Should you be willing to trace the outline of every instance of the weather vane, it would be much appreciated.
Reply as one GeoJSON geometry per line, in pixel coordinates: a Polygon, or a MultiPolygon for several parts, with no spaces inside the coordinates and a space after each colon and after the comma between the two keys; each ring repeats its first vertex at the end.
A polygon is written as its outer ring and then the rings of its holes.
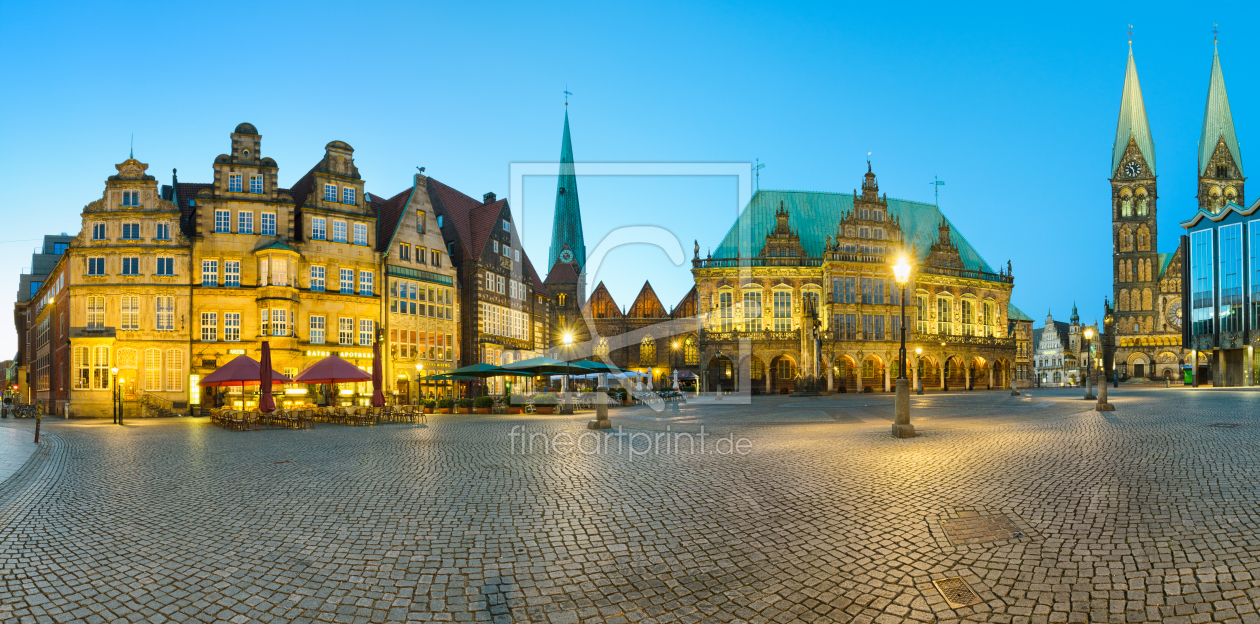
{"type": "Polygon", "coordinates": [[[1128,41],[1130,45],[1132,44],[1133,32],[1133,25],[1129,23],[1128,28],[1128,41]]]}
{"type": "Polygon", "coordinates": [[[1212,32],[1214,37],[1214,43],[1216,43],[1218,38],[1219,33],[1218,24],[1214,22],[1213,27],[1214,27],[1212,32]]]}
{"type": "Polygon", "coordinates": [[[938,177],[934,175],[934,182],[929,183],[934,186],[935,201],[935,205],[939,206],[939,186],[940,186],[946,183],[944,181],[940,181],[938,177]]]}
{"type": "Polygon", "coordinates": [[[765,164],[759,162],[759,158],[756,159],[756,165],[752,168],[755,174],[756,180],[756,188],[759,192],[759,173],[761,169],[765,167],[765,164]]]}
{"type": "Polygon", "coordinates": [[[564,92],[563,92],[565,96],[565,105],[567,108],[568,104],[568,97],[573,94],[571,92],[567,90],[567,84],[564,92]]]}

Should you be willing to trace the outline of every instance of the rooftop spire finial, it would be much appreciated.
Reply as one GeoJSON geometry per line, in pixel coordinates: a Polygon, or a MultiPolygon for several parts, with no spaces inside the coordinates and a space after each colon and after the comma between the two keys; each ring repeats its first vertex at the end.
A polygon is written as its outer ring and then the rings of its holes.
{"type": "Polygon", "coordinates": [[[568,104],[568,97],[573,94],[571,93],[573,92],[568,91],[567,87],[567,83],[564,91],[565,99],[565,105],[567,108],[568,104]]]}
{"type": "Polygon", "coordinates": [[[1129,23],[1128,28],[1128,42],[1130,46],[1132,45],[1133,35],[1133,25],[1129,23]]]}
{"type": "Polygon", "coordinates": [[[1212,30],[1213,35],[1214,47],[1218,40],[1219,32],[1218,24],[1214,22],[1213,27],[1213,32],[1212,30]]]}
{"type": "Polygon", "coordinates": [[[130,145],[129,152],[129,159],[134,159],[134,131],[131,135],[130,145]]]}

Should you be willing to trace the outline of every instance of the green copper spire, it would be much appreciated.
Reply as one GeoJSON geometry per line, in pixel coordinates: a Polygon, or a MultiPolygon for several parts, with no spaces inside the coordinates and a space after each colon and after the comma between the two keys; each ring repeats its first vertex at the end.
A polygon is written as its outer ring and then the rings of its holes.
{"type": "Polygon", "coordinates": [[[1206,168],[1219,142],[1223,139],[1241,175],[1243,169],[1239,145],[1236,138],[1233,122],[1218,54],[1214,43],[1214,50],[1208,94],[1199,146],[1199,156],[1198,163],[1199,175],[1208,175],[1206,168]]]}
{"type": "Polygon", "coordinates": [[[558,184],[548,267],[554,266],[561,258],[562,250],[567,246],[574,256],[573,260],[578,264],[579,274],[584,267],[586,256],[575,172],[574,161],[566,102],[566,107],[558,184]]]}
{"type": "Polygon", "coordinates": [[[1115,176],[1131,138],[1134,140],[1145,161],[1151,175],[1155,175],[1156,169],[1155,152],[1143,100],[1132,49],[1130,44],[1127,66],[1116,136],[1113,146],[1113,160],[1110,175],[1115,176]]]}

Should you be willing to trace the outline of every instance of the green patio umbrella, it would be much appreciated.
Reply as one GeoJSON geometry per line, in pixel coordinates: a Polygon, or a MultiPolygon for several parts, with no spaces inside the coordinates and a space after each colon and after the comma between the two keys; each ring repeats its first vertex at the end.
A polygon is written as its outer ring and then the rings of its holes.
{"type": "Polygon", "coordinates": [[[584,370],[583,374],[592,373],[607,373],[609,374],[621,372],[621,369],[593,360],[580,360],[571,363],[572,368],[584,370]]]}
{"type": "Polygon", "coordinates": [[[504,368],[515,371],[522,371],[532,375],[566,374],[577,368],[577,367],[565,361],[539,356],[516,362],[506,365],[504,368]]]}
{"type": "Polygon", "coordinates": [[[534,373],[514,370],[488,364],[480,363],[445,372],[444,376],[448,379],[456,377],[482,378],[486,378],[502,376],[530,376],[534,373]]]}

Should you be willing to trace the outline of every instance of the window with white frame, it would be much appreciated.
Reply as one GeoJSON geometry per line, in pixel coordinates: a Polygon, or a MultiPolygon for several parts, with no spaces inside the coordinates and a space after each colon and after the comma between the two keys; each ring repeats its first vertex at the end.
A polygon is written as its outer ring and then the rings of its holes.
{"type": "Polygon", "coordinates": [[[169,349],[166,354],[166,391],[182,391],[183,385],[183,351],[175,349],[169,349]]]}
{"type": "Polygon", "coordinates": [[[91,385],[92,389],[105,390],[110,388],[110,362],[109,351],[110,347],[103,345],[92,347],[91,360],[91,385]]]}
{"type": "Polygon", "coordinates": [[[201,340],[211,342],[217,341],[218,325],[218,317],[216,312],[203,312],[201,315],[201,340]]]}
{"type": "Polygon", "coordinates": [[[140,229],[140,222],[124,222],[122,225],[122,240],[138,240],[141,238],[140,229]]]}
{"type": "Polygon", "coordinates": [[[226,210],[215,210],[214,215],[214,233],[230,233],[230,211],[226,210]]]}
{"type": "Polygon", "coordinates": [[[325,289],[325,266],[310,266],[310,290],[313,292],[323,292],[325,289]]]}
{"type": "Polygon", "coordinates": [[[485,276],[486,280],[485,285],[486,290],[490,291],[494,291],[496,282],[494,274],[486,271],[485,276]]]}
{"type": "Polygon", "coordinates": [[[131,295],[120,296],[120,309],[121,319],[119,329],[132,331],[139,330],[139,297],[131,295]]]}
{"type": "Polygon", "coordinates": [[[496,292],[500,294],[506,294],[505,277],[497,274],[496,279],[496,283],[497,285],[496,292]]]}
{"type": "Polygon", "coordinates": [[[337,202],[337,189],[336,185],[328,184],[324,184],[324,201],[329,202],[337,202]]]}
{"type": "Polygon", "coordinates": [[[161,391],[162,367],[162,355],[161,350],[155,348],[145,349],[144,359],[145,373],[145,391],[161,391]]]}
{"type": "Polygon", "coordinates": [[[90,257],[87,259],[88,265],[88,275],[105,275],[105,257],[90,257]]]}
{"type": "Polygon", "coordinates": [[[339,344],[344,345],[353,345],[354,323],[354,318],[342,317],[339,320],[339,344]]]}
{"type": "Polygon", "coordinates": [[[140,191],[122,191],[122,206],[129,207],[140,207],[140,191]]]}
{"type": "Polygon", "coordinates": [[[252,194],[259,194],[263,193],[263,176],[261,175],[255,174],[250,176],[250,188],[249,192],[252,194]]]}
{"type": "Polygon", "coordinates": [[[155,299],[155,315],[156,319],[155,328],[158,331],[175,331],[174,323],[175,305],[173,296],[157,296],[155,299]]]}
{"type": "Polygon", "coordinates": [[[312,229],[311,236],[312,240],[326,240],[326,219],[322,217],[314,217],[312,220],[312,229]]]}
{"type": "Polygon", "coordinates": [[[333,241],[343,243],[347,242],[347,222],[343,221],[333,221],[333,241]]]}
{"type": "Polygon", "coordinates": [[[325,317],[318,315],[311,315],[309,318],[309,342],[312,344],[325,344],[325,317]]]}
{"type": "Polygon", "coordinates": [[[260,330],[259,337],[264,338],[270,334],[270,310],[265,308],[260,310],[259,316],[260,322],[260,330]]]}
{"type": "Polygon", "coordinates": [[[160,221],[155,224],[156,240],[165,241],[171,240],[170,231],[170,223],[165,221],[160,221]]]}
{"type": "Polygon", "coordinates": [[[105,327],[105,298],[102,296],[88,296],[86,309],[87,311],[87,317],[86,326],[90,329],[100,329],[105,327]]]}
{"type": "Polygon", "coordinates": [[[354,270],[347,268],[340,268],[340,292],[347,294],[354,294],[354,270]]]}
{"type": "Polygon", "coordinates": [[[510,222],[505,219],[501,221],[502,229],[507,232],[510,232],[511,230],[510,222]]]}
{"type": "Polygon", "coordinates": [[[374,322],[372,319],[360,319],[359,326],[359,346],[371,346],[373,338],[374,322]]]}
{"type": "Polygon", "coordinates": [[[103,222],[94,222],[92,225],[92,240],[106,240],[106,224],[103,222]]]}
{"type": "Polygon", "coordinates": [[[243,181],[242,174],[236,173],[229,173],[229,183],[228,188],[229,192],[243,192],[243,181]]]}
{"type": "Polygon", "coordinates": [[[360,223],[356,223],[353,225],[354,239],[354,245],[368,245],[367,226],[368,225],[360,223]]]}
{"type": "Polygon", "coordinates": [[[258,286],[268,286],[270,277],[269,260],[268,258],[261,258],[260,263],[258,282],[258,286]]]}
{"type": "Polygon", "coordinates": [[[360,271],[360,295],[369,296],[373,295],[373,289],[374,275],[372,271],[360,271]]]}
{"type": "Polygon", "coordinates": [[[91,356],[90,348],[85,346],[81,346],[73,348],[72,371],[72,388],[78,390],[90,389],[90,384],[91,376],[90,372],[91,356]]]}
{"type": "Polygon", "coordinates": [[[276,236],[276,213],[265,212],[260,215],[261,223],[261,235],[268,236],[276,236]]]}
{"type": "Polygon", "coordinates": [[[233,342],[240,342],[241,318],[241,313],[228,312],[223,314],[224,326],[223,335],[224,341],[233,342]]]}
{"type": "Polygon", "coordinates": [[[139,264],[139,256],[133,256],[131,257],[122,257],[122,275],[140,275],[139,264]]]}
{"type": "Polygon", "coordinates": [[[209,287],[213,287],[218,286],[218,260],[203,260],[203,269],[202,286],[209,287]]]}
{"type": "Polygon", "coordinates": [[[288,286],[288,261],[283,258],[275,258],[272,262],[272,284],[276,286],[288,286]]]}
{"type": "Polygon", "coordinates": [[[342,192],[342,203],[352,205],[356,204],[356,192],[354,188],[350,187],[343,187],[342,192]]]}
{"type": "Polygon", "coordinates": [[[237,234],[253,234],[253,219],[254,215],[252,211],[238,211],[238,225],[237,234]]]}
{"type": "Polygon", "coordinates": [[[271,336],[288,336],[287,309],[276,308],[271,310],[271,336]]]}
{"type": "Polygon", "coordinates": [[[174,276],[173,261],[173,257],[158,257],[156,260],[156,274],[159,276],[174,276]]]}
{"type": "Polygon", "coordinates": [[[229,261],[224,261],[224,285],[230,287],[240,287],[240,261],[229,261]]]}

